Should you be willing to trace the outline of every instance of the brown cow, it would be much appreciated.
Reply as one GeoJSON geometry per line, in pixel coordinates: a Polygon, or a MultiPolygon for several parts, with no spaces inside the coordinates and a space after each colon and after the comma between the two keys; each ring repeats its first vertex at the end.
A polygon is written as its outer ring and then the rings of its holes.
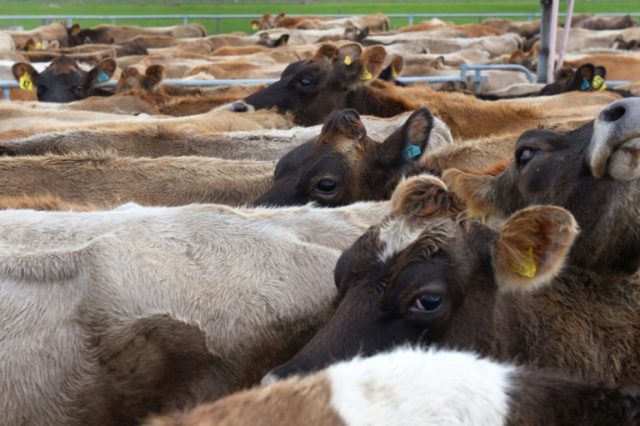
{"type": "Polygon", "coordinates": [[[366,424],[370,426],[405,425],[420,423],[444,425],[460,424],[482,426],[509,425],[584,425],[631,426],[640,423],[640,391],[618,387],[611,388],[578,382],[541,370],[490,361],[468,352],[441,351],[401,348],[385,354],[338,363],[317,374],[302,378],[297,377],[261,388],[257,388],[232,395],[212,404],[202,405],[193,410],[152,420],[148,426],[234,426],[253,425],[270,426],[291,425],[328,426],[353,426],[366,424]]]}
{"type": "Polygon", "coordinates": [[[0,196],[51,195],[70,203],[89,204],[103,208],[114,207],[126,202],[133,202],[144,205],[174,206],[195,203],[217,203],[233,205],[241,205],[249,202],[265,191],[271,183],[275,164],[271,162],[233,161],[199,157],[163,157],[155,159],[88,155],[59,156],[0,157],[0,175],[5,183],[0,189],[0,196]]]}
{"type": "Polygon", "coordinates": [[[528,205],[544,203],[562,206],[571,211],[582,228],[582,234],[571,253],[571,263],[591,269],[634,272],[640,265],[640,210],[640,185],[638,163],[638,150],[640,126],[640,98],[630,98],[615,102],[601,112],[594,121],[574,131],[559,133],[543,130],[533,130],[522,134],[515,148],[515,161],[505,172],[495,178],[472,176],[454,170],[446,171],[443,177],[453,190],[474,210],[490,215],[506,216],[528,205]],[[610,234],[612,238],[601,238],[610,234]]]}
{"type": "Polygon", "coordinates": [[[568,112],[594,118],[590,109],[575,110],[576,106],[591,104],[602,106],[620,97],[613,94],[602,94],[598,96],[574,93],[551,99],[539,99],[520,102],[483,102],[465,95],[453,93],[439,93],[423,86],[399,87],[394,84],[372,79],[382,71],[386,56],[384,48],[380,46],[372,46],[361,53],[360,48],[349,45],[339,48],[329,45],[323,45],[312,59],[291,64],[284,70],[279,81],[233,105],[231,109],[237,111],[247,111],[247,105],[260,109],[276,107],[281,112],[292,112],[298,124],[308,125],[321,123],[334,109],[353,108],[362,114],[384,117],[393,116],[405,111],[426,107],[445,122],[456,138],[473,138],[525,130],[542,125],[549,125],[566,121],[568,112]]]}
{"type": "MultiPolygon", "coordinates": [[[[563,267],[578,231],[577,223],[569,212],[557,206],[533,206],[513,213],[499,231],[462,215],[463,204],[439,179],[410,178],[405,184],[406,192],[396,191],[391,201],[393,213],[378,226],[373,227],[343,253],[334,270],[340,301],[337,310],[327,325],[290,361],[272,371],[265,381],[322,368],[333,361],[349,358],[357,354],[369,355],[407,342],[473,350],[498,360],[515,360],[519,363],[558,371],[580,380],[599,381],[608,384],[640,384],[640,354],[637,350],[640,340],[640,283],[636,275],[612,274],[600,275],[592,271],[573,267],[563,267]]],[[[616,238],[611,234],[598,236],[600,240],[616,238]]]]}
{"type": "Polygon", "coordinates": [[[50,195],[39,195],[31,196],[24,195],[20,196],[4,196],[0,197],[0,209],[28,209],[52,211],[88,211],[99,210],[94,206],[67,202],[58,197],[50,195]]]}
{"type": "Polygon", "coordinates": [[[14,77],[20,84],[21,88],[28,90],[35,90],[39,101],[44,102],[69,102],[95,95],[107,95],[111,93],[97,87],[98,83],[109,80],[117,68],[114,59],[103,59],[88,72],[81,69],[74,59],[61,55],[53,60],[49,67],[40,73],[30,64],[22,62],[13,65],[12,70],[14,77]]]}
{"type": "Polygon", "coordinates": [[[97,43],[108,44],[120,44],[138,36],[170,36],[176,38],[188,38],[203,37],[207,35],[206,28],[197,22],[196,24],[181,25],[168,27],[146,27],[115,25],[102,24],[90,29],[81,29],[79,24],[75,24],[68,28],[69,45],[74,46],[85,44],[97,43]]]}

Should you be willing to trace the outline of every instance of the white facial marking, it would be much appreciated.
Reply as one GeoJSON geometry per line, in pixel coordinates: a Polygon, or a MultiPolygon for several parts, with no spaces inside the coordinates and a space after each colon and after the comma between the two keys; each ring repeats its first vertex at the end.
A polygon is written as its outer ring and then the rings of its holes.
{"type": "Polygon", "coordinates": [[[331,405],[348,426],[407,425],[427,424],[431,426],[452,425],[493,426],[506,424],[510,402],[506,392],[509,386],[509,377],[516,371],[516,367],[495,363],[468,352],[425,350],[402,348],[392,352],[364,359],[356,359],[331,366],[328,370],[331,386],[331,405]]]}
{"type": "Polygon", "coordinates": [[[424,229],[414,224],[412,225],[403,218],[391,219],[380,227],[379,241],[384,244],[383,248],[378,257],[380,261],[384,262],[391,258],[397,253],[401,251],[409,245],[419,237],[424,229]]]}

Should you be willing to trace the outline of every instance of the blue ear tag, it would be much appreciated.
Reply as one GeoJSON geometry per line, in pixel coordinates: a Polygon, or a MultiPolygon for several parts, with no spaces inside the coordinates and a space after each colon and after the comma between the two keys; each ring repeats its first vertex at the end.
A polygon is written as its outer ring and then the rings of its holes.
{"type": "Polygon", "coordinates": [[[97,80],[98,82],[102,82],[107,81],[109,80],[109,76],[102,70],[100,70],[97,80]]]}
{"type": "Polygon", "coordinates": [[[584,78],[580,88],[581,91],[588,91],[591,86],[589,82],[586,78],[584,78]]]}
{"type": "Polygon", "coordinates": [[[411,160],[421,155],[421,149],[418,145],[412,144],[410,144],[405,148],[404,153],[404,158],[407,160],[411,160]]]}

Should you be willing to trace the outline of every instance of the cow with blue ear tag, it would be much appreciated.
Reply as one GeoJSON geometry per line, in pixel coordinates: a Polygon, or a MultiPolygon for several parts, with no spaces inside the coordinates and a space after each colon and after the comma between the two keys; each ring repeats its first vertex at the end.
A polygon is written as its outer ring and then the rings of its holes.
{"type": "Polygon", "coordinates": [[[21,62],[13,65],[12,70],[14,76],[23,90],[35,90],[39,101],[44,102],[71,102],[91,96],[106,96],[113,93],[97,86],[109,80],[116,70],[116,62],[112,59],[103,59],[90,70],[86,71],[79,67],[75,60],[64,55],[61,55],[53,60],[49,66],[41,73],[35,70],[31,64],[21,62]]]}
{"type": "MultiPolygon", "coordinates": [[[[312,201],[319,204],[329,206],[345,205],[360,200],[383,200],[390,196],[397,183],[403,176],[416,168],[427,148],[434,125],[434,118],[427,109],[422,108],[411,114],[405,123],[381,143],[370,139],[358,113],[351,108],[333,113],[325,123],[319,136],[297,147],[281,158],[276,167],[273,186],[255,201],[253,205],[289,205],[304,204],[312,201]]],[[[343,62],[348,63],[350,58],[345,55],[343,62]]]]}

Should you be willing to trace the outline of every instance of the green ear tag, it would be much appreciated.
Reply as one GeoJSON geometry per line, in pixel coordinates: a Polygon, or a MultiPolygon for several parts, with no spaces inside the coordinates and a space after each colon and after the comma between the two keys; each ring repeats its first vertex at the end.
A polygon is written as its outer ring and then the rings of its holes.
{"type": "Polygon", "coordinates": [[[604,79],[599,75],[597,75],[593,78],[591,86],[594,90],[601,91],[605,90],[606,89],[606,85],[604,79]]]}
{"type": "Polygon", "coordinates": [[[405,148],[404,153],[404,158],[407,160],[411,160],[421,155],[421,149],[418,145],[412,144],[410,144],[405,148]]]}
{"type": "Polygon", "coordinates": [[[29,73],[25,72],[20,78],[19,80],[19,84],[20,88],[21,88],[28,91],[32,91],[33,89],[33,83],[32,81],[29,73]]]}
{"type": "Polygon", "coordinates": [[[515,272],[522,276],[529,278],[535,277],[537,270],[535,262],[533,258],[533,247],[530,247],[527,252],[525,256],[517,261],[514,261],[511,266],[513,272],[515,272]]]}

